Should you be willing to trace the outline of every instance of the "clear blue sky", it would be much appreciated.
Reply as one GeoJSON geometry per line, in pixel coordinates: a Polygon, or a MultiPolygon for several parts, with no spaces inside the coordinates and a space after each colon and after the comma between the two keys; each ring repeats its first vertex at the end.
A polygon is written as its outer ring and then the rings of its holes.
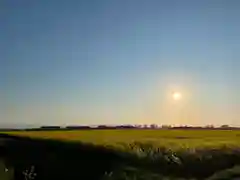
{"type": "Polygon", "coordinates": [[[240,1],[236,0],[103,0],[55,0],[1,0],[0,5],[0,95],[0,123],[25,124],[130,124],[146,123],[169,124],[214,124],[218,125],[225,124],[240,125],[240,25],[239,21],[240,13],[240,1]],[[170,96],[173,90],[182,93],[182,99],[176,103],[170,96]]]}

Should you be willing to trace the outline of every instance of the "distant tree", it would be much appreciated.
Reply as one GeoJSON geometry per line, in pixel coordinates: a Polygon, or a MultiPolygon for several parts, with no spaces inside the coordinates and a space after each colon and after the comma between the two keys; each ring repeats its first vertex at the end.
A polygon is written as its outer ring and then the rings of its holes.
{"type": "Polygon", "coordinates": [[[143,126],[141,125],[137,124],[136,123],[135,128],[141,128],[143,126]]]}
{"type": "Polygon", "coordinates": [[[229,125],[222,125],[221,128],[229,128],[229,125]]]}
{"type": "Polygon", "coordinates": [[[212,125],[209,125],[205,126],[205,128],[214,128],[214,126],[212,125]]]}
{"type": "Polygon", "coordinates": [[[169,125],[162,125],[163,130],[164,129],[168,129],[172,127],[169,125]]]}
{"type": "Polygon", "coordinates": [[[70,129],[90,129],[90,126],[68,126],[65,128],[70,129]]]}
{"type": "Polygon", "coordinates": [[[152,124],[151,123],[150,128],[155,129],[158,127],[156,124],[152,124]]]}
{"type": "Polygon", "coordinates": [[[142,126],[144,127],[142,128],[148,128],[148,125],[146,124],[142,126]]]}
{"type": "Polygon", "coordinates": [[[50,130],[60,129],[62,127],[58,126],[41,126],[41,129],[50,130]]]}
{"type": "Polygon", "coordinates": [[[122,125],[120,126],[116,126],[116,128],[125,129],[137,128],[135,126],[131,125],[122,125]]]}
{"type": "Polygon", "coordinates": [[[106,129],[108,127],[105,125],[100,125],[96,127],[99,129],[106,129]]]}

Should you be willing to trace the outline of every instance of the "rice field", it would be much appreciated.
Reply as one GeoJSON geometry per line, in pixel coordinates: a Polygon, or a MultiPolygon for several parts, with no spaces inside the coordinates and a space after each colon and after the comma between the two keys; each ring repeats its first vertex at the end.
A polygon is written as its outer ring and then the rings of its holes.
{"type": "Polygon", "coordinates": [[[78,141],[100,145],[109,145],[118,146],[124,144],[130,144],[134,142],[150,143],[157,147],[157,146],[162,147],[162,146],[167,147],[172,149],[185,148],[195,148],[216,147],[227,146],[240,147],[240,131],[234,130],[158,130],[145,130],[135,129],[133,130],[88,130],[52,131],[23,131],[9,132],[6,134],[21,136],[25,136],[33,138],[37,138],[52,139],[68,141],[78,141]]]}

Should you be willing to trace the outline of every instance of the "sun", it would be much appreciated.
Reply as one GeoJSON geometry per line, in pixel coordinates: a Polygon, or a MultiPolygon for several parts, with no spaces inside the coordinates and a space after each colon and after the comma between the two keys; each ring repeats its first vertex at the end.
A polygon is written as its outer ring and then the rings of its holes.
{"type": "Polygon", "coordinates": [[[173,100],[177,100],[176,101],[181,99],[182,97],[181,93],[177,92],[173,92],[172,95],[173,100]]]}

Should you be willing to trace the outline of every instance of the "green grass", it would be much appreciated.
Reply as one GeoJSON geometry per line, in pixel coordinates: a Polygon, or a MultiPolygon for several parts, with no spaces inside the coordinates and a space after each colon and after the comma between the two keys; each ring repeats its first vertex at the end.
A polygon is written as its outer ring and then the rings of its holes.
{"type": "Polygon", "coordinates": [[[12,169],[8,169],[8,171],[6,171],[6,167],[2,160],[0,158],[0,179],[3,180],[12,180],[13,178],[13,170],[12,169]]]}
{"type": "MultiPolygon", "coordinates": [[[[18,136],[29,137],[24,140],[29,142],[29,146],[17,140],[19,143],[13,147],[11,142],[9,148],[15,156],[19,151],[19,149],[24,149],[20,152],[26,152],[30,153],[29,157],[35,158],[39,158],[37,161],[44,165],[47,170],[54,166],[56,170],[49,179],[57,176],[63,178],[63,170],[66,166],[64,164],[69,161],[68,168],[74,173],[80,177],[79,172],[87,172],[90,170],[82,170],[90,163],[91,174],[96,174],[95,171],[102,167],[103,173],[106,167],[106,172],[101,179],[104,180],[154,180],[166,179],[171,180],[201,179],[214,180],[223,178],[228,179],[235,177],[240,177],[240,131],[234,130],[81,130],[65,131],[25,131],[7,132],[7,134],[18,136]],[[76,165],[80,161],[79,166],[74,166],[74,160],[76,165]],[[40,147],[46,149],[42,152],[40,147]],[[40,150],[40,154],[36,153],[40,150]]],[[[22,157],[26,155],[19,154],[16,158],[22,157]]],[[[83,174],[82,177],[87,177],[83,174]]],[[[6,147],[8,143],[6,140],[6,147]]]]}
{"type": "Polygon", "coordinates": [[[16,135],[21,136],[25,136],[38,138],[57,139],[70,141],[74,141],[89,142],[95,144],[106,145],[112,145],[117,146],[121,144],[128,144],[137,141],[144,143],[149,143],[153,144],[157,146],[162,146],[174,149],[177,148],[202,148],[207,147],[232,146],[240,146],[240,131],[228,130],[81,130],[77,131],[38,131],[8,132],[8,134],[16,135]]]}

